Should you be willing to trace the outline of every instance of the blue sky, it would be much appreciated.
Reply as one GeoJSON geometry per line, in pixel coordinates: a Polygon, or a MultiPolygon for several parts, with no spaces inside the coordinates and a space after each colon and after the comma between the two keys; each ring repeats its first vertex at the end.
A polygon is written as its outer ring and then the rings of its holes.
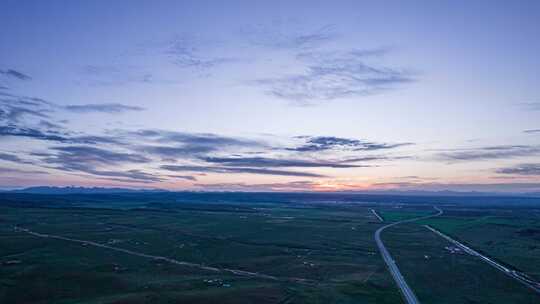
{"type": "Polygon", "coordinates": [[[316,3],[305,1],[1,1],[0,14],[0,188],[49,185],[115,186],[205,190],[347,190],[402,189],[523,192],[540,191],[540,38],[540,4],[536,1],[334,1],[316,3]]]}

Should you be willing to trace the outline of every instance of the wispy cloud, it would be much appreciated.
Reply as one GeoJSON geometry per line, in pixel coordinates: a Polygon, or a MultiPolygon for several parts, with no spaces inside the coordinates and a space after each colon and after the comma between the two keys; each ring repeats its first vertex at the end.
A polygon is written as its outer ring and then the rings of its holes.
{"type": "Polygon", "coordinates": [[[144,172],[140,170],[134,169],[123,171],[102,170],[98,170],[90,168],[85,169],[87,170],[80,170],[83,172],[88,173],[92,175],[99,176],[117,178],[122,178],[129,179],[123,181],[133,182],[133,181],[146,183],[157,182],[163,181],[163,179],[156,175],[144,172]]]}
{"type": "Polygon", "coordinates": [[[409,145],[413,145],[413,143],[397,143],[393,144],[364,141],[356,139],[342,138],[330,136],[318,136],[314,137],[310,136],[301,136],[296,138],[305,140],[305,143],[297,147],[290,148],[286,148],[287,150],[301,152],[316,152],[328,150],[340,150],[363,151],[370,151],[390,149],[409,145]]]}
{"type": "Polygon", "coordinates": [[[116,114],[131,111],[141,111],[145,108],[117,103],[85,104],[79,105],[61,105],[54,102],[48,101],[41,98],[31,97],[0,92],[0,124],[3,123],[12,127],[18,126],[19,128],[26,129],[29,127],[29,121],[33,119],[35,123],[34,128],[41,127],[48,129],[62,129],[60,121],[54,121],[54,114],[60,115],[57,112],[67,111],[81,114],[94,112],[116,114]]]}
{"type": "Polygon", "coordinates": [[[77,144],[112,144],[121,145],[125,144],[120,139],[113,136],[99,135],[89,135],[69,129],[66,124],[65,120],[60,118],[67,111],[82,115],[93,112],[115,114],[130,111],[140,111],[144,108],[116,103],[69,105],[65,106],[39,98],[13,94],[2,92],[0,95],[0,137],[23,138],[37,140],[77,144]]]}
{"type": "MultiPolygon", "coordinates": [[[[117,63],[117,64],[112,63],[110,64],[98,64],[86,65],[80,70],[83,77],[83,81],[87,82],[91,85],[104,86],[116,86],[135,83],[138,84],[149,84],[157,82],[156,77],[152,72],[143,67],[117,63]]],[[[169,82],[160,80],[159,82],[169,82]]]]}
{"type": "Polygon", "coordinates": [[[320,168],[324,167],[329,168],[350,168],[367,167],[364,165],[359,165],[346,162],[334,162],[313,160],[291,159],[276,158],[254,157],[205,157],[201,159],[209,163],[219,164],[223,166],[232,167],[274,167],[293,167],[316,168],[320,168]]]}
{"type": "Polygon", "coordinates": [[[528,111],[540,111],[540,102],[523,102],[525,103],[520,103],[520,106],[524,107],[522,108],[528,111]]]}
{"type": "Polygon", "coordinates": [[[53,141],[62,142],[68,141],[68,139],[61,135],[51,133],[47,133],[37,129],[29,128],[24,128],[12,126],[0,126],[0,137],[20,137],[41,140],[53,141]]]}
{"type": "Polygon", "coordinates": [[[65,143],[80,144],[108,144],[125,145],[122,141],[113,137],[107,136],[85,135],[74,135],[68,131],[63,129],[46,129],[42,130],[37,128],[14,126],[16,125],[9,125],[1,126],[0,124],[0,138],[3,137],[25,138],[30,139],[65,143]]]}
{"type": "Polygon", "coordinates": [[[438,156],[439,158],[451,161],[477,161],[497,159],[503,159],[519,157],[531,156],[540,154],[540,147],[528,145],[502,145],[500,146],[492,146],[473,149],[454,150],[454,151],[439,153],[438,156]]]}
{"type": "Polygon", "coordinates": [[[31,175],[40,174],[49,174],[48,172],[37,170],[26,170],[14,168],[0,167],[0,173],[7,174],[15,174],[13,173],[20,174],[27,174],[31,175]]]}
{"type": "Polygon", "coordinates": [[[4,106],[3,109],[0,109],[0,121],[19,122],[22,118],[30,116],[41,118],[46,118],[50,117],[46,113],[42,111],[25,108],[17,106],[4,106]]]}
{"type": "MultiPolygon", "coordinates": [[[[0,137],[26,139],[56,143],[62,146],[44,146],[29,153],[33,166],[63,171],[68,174],[122,182],[152,183],[178,179],[189,181],[196,181],[195,174],[161,174],[165,171],[178,172],[229,174],[246,174],[319,178],[327,176],[320,173],[280,169],[284,168],[358,168],[368,166],[360,163],[389,158],[378,156],[357,156],[341,159],[307,158],[299,152],[343,151],[356,152],[390,149],[408,144],[394,144],[380,143],[329,136],[303,136],[292,139],[301,142],[297,147],[288,148],[278,147],[260,140],[209,133],[195,133],[154,129],[125,130],[119,129],[105,130],[106,135],[90,134],[70,129],[68,125],[56,117],[67,111],[81,115],[92,112],[105,113],[118,113],[144,110],[138,107],[117,103],[62,105],[39,98],[13,95],[3,91],[0,95],[0,137]],[[258,151],[259,156],[253,157],[253,151],[258,151]]],[[[0,154],[0,160],[9,161],[22,161],[11,153],[0,154]]]]}
{"type": "Polygon", "coordinates": [[[0,92],[0,123],[4,122],[9,123],[17,123],[26,118],[33,118],[44,119],[49,118],[50,113],[54,110],[51,110],[52,104],[42,99],[38,98],[15,95],[4,92],[0,92]]]}
{"type": "Polygon", "coordinates": [[[334,25],[328,25],[309,31],[308,30],[294,29],[294,26],[289,25],[285,25],[281,31],[276,25],[270,26],[259,25],[244,28],[241,32],[241,35],[247,38],[252,45],[281,49],[304,50],[314,48],[334,40],[339,36],[334,25]]]}
{"type": "Polygon", "coordinates": [[[201,76],[208,77],[213,69],[226,64],[240,62],[242,58],[230,56],[223,56],[224,51],[222,47],[228,44],[217,42],[215,37],[205,39],[192,34],[179,33],[166,39],[146,41],[129,47],[121,53],[110,59],[108,63],[90,64],[83,67],[81,73],[84,82],[88,82],[93,85],[104,86],[119,86],[129,84],[145,85],[160,84],[175,84],[201,76]]]}
{"type": "Polygon", "coordinates": [[[120,165],[149,163],[151,159],[132,153],[118,152],[95,147],[83,146],[62,146],[51,148],[49,153],[37,153],[36,156],[40,156],[43,163],[51,165],[49,168],[76,173],[84,173],[96,176],[118,178],[125,178],[136,181],[143,182],[158,182],[163,180],[156,175],[144,172],[138,169],[120,170],[114,170],[110,169],[120,165]]]}
{"type": "Polygon", "coordinates": [[[157,142],[166,143],[180,143],[188,145],[213,146],[227,146],[231,147],[246,146],[252,146],[254,147],[263,145],[260,142],[248,139],[244,139],[236,137],[231,137],[223,136],[211,133],[193,133],[151,129],[142,129],[128,133],[132,135],[154,140],[157,142]]]}
{"type": "Polygon", "coordinates": [[[216,146],[206,145],[194,145],[172,146],[162,146],[148,145],[138,147],[138,150],[142,152],[161,157],[165,159],[174,159],[179,158],[192,157],[201,154],[206,154],[210,152],[215,151],[220,148],[216,146]]]}
{"type": "Polygon", "coordinates": [[[64,128],[61,124],[53,122],[46,120],[40,120],[38,124],[38,126],[46,129],[53,130],[60,130],[64,128]]]}
{"type": "Polygon", "coordinates": [[[527,164],[521,164],[516,166],[503,168],[498,169],[496,172],[502,174],[518,175],[533,176],[540,176],[540,163],[529,163],[527,164]]]}
{"type": "Polygon", "coordinates": [[[113,114],[126,112],[131,111],[141,111],[145,109],[141,107],[126,105],[118,103],[103,103],[99,104],[92,104],[72,105],[68,105],[63,107],[68,111],[80,113],[90,113],[94,112],[107,113],[113,114]]]}
{"type": "Polygon", "coordinates": [[[207,133],[191,133],[161,130],[142,129],[134,132],[123,133],[129,136],[146,140],[151,140],[154,144],[138,145],[136,149],[142,152],[165,158],[188,157],[186,156],[195,157],[207,154],[211,152],[231,149],[254,148],[259,148],[265,145],[258,141],[247,139],[223,136],[207,133]]]}
{"type": "MultiPolygon", "coordinates": [[[[220,65],[237,61],[238,59],[230,57],[203,55],[204,51],[203,48],[209,48],[209,44],[204,42],[200,39],[195,39],[194,37],[190,37],[186,35],[177,35],[167,46],[164,53],[169,57],[172,63],[181,68],[208,69],[213,68],[220,65]]],[[[207,49],[205,53],[209,53],[207,49]]]]}
{"type": "Polygon", "coordinates": [[[209,166],[201,166],[179,165],[164,165],[160,167],[166,170],[178,172],[197,172],[218,173],[255,174],[265,175],[288,176],[311,177],[324,177],[324,175],[314,173],[293,171],[285,170],[279,170],[262,168],[240,167],[231,167],[209,166]]]}
{"type": "Polygon", "coordinates": [[[352,50],[344,52],[340,51],[328,52],[310,52],[298,54],[297,58],[299,63],[305,67],[301,72],[295,72],[272,77],[257,79],[254,83],[259,86],[263,87],[268,94],[275,97],[305,104],[315,101],[329,101],[346,97],[371,95],[393,89],[400,85],[415,81],[414,74],[406,70],[376,65],[368,62],[367,58],[376,55],[383,56],[384,50],[352,50]]]}
{"type": "Polygon", "coordinates": [[[258,184],[244,183],[200,183],[193,185],[205,190],[237,191],[251,191],[249,192],[258,191],[311,191],[316,188],[318,184],[312,181],[292,181],[294,182],[276,183],[262,183],[258,184]]]}
{"type": "Polygon", "coordinates": [[[189,175],[176,175],[172,174],[174,175],[164,175],[167,177],[175,179],[182,179],[190,181],[195,181],[197,180],[196,177],[189,175]]]}
{"type": "Polygon", "coordinates": [[[19,162],[22,160],[19,157],[13,154],[5,153],[0,152],[0,160],[15,162],[19,162]]]}
{"type": "Polygon", "coordinates": [[[0,75],[6,77],[13,78],[19,80],[31,80],[32,78],[26,74],[16,70],[12,69],[0,69],[0,75]]]}
{"type": "Polygon", "coordinates": [[[530,134],[535,133],[540,133],[540,129],[527,129],[529,130],[525,130],[522,132],[530,134]]]}
{"type": "Polygon", "coordinates": [[[137,154],[112,151],[94,147],[86,146],[61,146],[51,148],[51,150],[57,151],[60,153],[52,155],[45,160],[46,163],[59,164],[62,168],[69,169],[75,169],[85,165],[107,166],[128,163],[147,163],[151,161],[148,158],[137,154]]]}
{"type": "Polygon", "coordinates": [[[14,154],[0,152],[0,160],[5,161],[11,162],[19,164],[32,164],[32,162],[27,160],[22,159],[18,156],[14,154]]]}

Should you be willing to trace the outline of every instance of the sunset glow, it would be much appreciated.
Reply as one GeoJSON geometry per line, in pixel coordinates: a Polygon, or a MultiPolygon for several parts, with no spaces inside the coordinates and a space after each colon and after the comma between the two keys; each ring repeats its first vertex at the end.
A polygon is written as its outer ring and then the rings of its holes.
{"type": "Polygon", "coordinates": [[[254,3],[247,1],[207,4],[185,1],[160,1],[160,5],[136,1],[34,2],[4,1],[0,6],[0,185],[4,190],[42,185],[116,187],[206,191],[358,191],[391,190],[529,192],[540,191],[540,130],[539,49],[538,3],[498,5],[480,1],[463,8],[452,1],[441,3],[424,2],[421,11],[402,1],[388,3],[347,1],[314,5],[306,1],[254,3]]]}

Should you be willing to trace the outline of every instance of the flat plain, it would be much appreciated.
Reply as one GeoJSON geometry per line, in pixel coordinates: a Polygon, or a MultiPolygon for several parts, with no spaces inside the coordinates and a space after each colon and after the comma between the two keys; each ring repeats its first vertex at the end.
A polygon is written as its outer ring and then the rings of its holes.
{"type": "MultiPolygon", "coordinates": [[[[401,296],[384,264],[373,239],[374,231],[383,225],[372,213],[373,208],[388,222],[433,213],[434,198],[411,198],[343,195],[261,194],[150,193],[146,194],[56,195],[0,194],[0,303],[402,303],[401,296]],[[65,239],[32,235],[28,231],[44,235],[61,237],[65,239]],[[190,263],[183,266],[173,261],[190,263]]],[[[486,202],[473,199],[465,206],[448,198],[437,203],[445,212],[442,216],[419,222],[394,226],[383,233],[383,240],[398,264],[404,276],[422,303],[539,303],[539,295],[472,256],[448,250],[449,243],[424,227],[428,224],[457,238],[512,267],[537,278],[540,270],[540,251],[539,247],[540,215],[538,201],[518,201],[505,208],[498,201],[486,202]]]]}

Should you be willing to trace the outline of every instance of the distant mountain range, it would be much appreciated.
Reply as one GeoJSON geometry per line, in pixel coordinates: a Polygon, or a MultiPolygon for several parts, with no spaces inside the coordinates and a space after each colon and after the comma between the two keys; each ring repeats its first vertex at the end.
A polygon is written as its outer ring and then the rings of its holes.
{"type": "Polygon", "coordinates": [[[13,193],[18,193],[41,194],[94,194],[117,193],[122,193],[145,192],[166,192],[166,190],[158,189],[141,189],[119,188],[95,187],[75,187],[73,186],[63,187],[38,186],[21,189],[8,191],[6,192],[13,193]]]}
{"type": "Polygon", "coordinates": [[[408,196],[444,196],[467,197],[497,196],[530,197],[540,197],[540,192],[530,192],[526,193],[510,192],[489,192],[467,191],[462,191],[442,190],[438,191],[416,190],[374,190],[370,191],[345,191],[341,193],[361,194],[378,195],[376,194],[385,195],[408,196]]]}
{"type": "MultiPolygon", "coordinates": [[[[332,193],[351,194],[382,195],[411,196],[452,196],[461,197],[484,196],[501,196],[536,197],[540,197],[540,192],[522,193],[479,192],[473,191],[466,192],[445,190],[441,191],[404,190],[373,190],[371,191],[348,191],[334,192],[332,193]]],[[[118,193],[130,193],[175,192],[161,189],[143,189],[121,188],[95,187],[77,187],[73,186],[63,187],[41,186],[27,188],[7,191],[3,192],[16,193],[43,194],[95,194],[118,193]]],[[[191,192],[217,192],[215,191],[188,191],[191,192]]],[[[225,193],[230,192],[239,192],[237,191],[216,191],[225,193]]]]}

